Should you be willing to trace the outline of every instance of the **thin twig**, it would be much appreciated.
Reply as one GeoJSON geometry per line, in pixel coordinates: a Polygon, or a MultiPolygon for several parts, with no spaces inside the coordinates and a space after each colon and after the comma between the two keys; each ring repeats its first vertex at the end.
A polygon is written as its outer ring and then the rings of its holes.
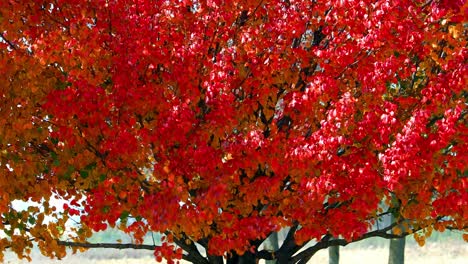
{"type": "Polygon", "coordinates": [[[4,34],[0,32],[0,37],[3,41],[9,45],[11,49],[16,50],[18,49],[18,47],[4,36],[4,34]]]}

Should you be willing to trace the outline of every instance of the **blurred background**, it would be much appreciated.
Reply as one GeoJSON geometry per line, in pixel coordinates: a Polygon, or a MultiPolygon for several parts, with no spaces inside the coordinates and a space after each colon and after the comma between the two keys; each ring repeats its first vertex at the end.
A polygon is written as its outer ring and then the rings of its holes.
{"type": "MultiPolygon", "coordinates": [[[[458,231],[447,231],[443,233],[434,232],[431,237],[427,239],[424,247],[420,247],[411,236],[406,238],[405,259],[405,264],[468,264],[468,243],[464,242],[462,238],[462,233],[458,231]]],[[[152,263],[156,263],[153,252],[148,250],[135,250],[127,249],[123,250],[105,249],[91,249],[83,253],[71,254],[71,250],[67,257],[61,260],[53,260],[41,255],[36,248],[32,253],[32,263],[25,260],[18,260],[15,254],[7,251],[3,263],[12,263],[24,264],[28,263],[39,264],[45,263],[96,264],[152,263]]],[[[389,247],[389,240],[374,238],[351,244],[345,247],[340,247],[340,264],[371,264],[388,263],[389,247]]],[[[116,242],[120,240],[124,243],[132,243],[131,238],[127,235],[118,230],[110,229],[103,232],[96,233],[92,238],[90,242],[116,242]]],[[[321,250],[308,262],[317,264],[328,263],[328,250],[321,250]]],[[[148,234],[145,239],[145,244],[160,244],[160,235],[156,234],[148,234]]],[[[283,234],[279,234],[280,241],[283,234]]]]}

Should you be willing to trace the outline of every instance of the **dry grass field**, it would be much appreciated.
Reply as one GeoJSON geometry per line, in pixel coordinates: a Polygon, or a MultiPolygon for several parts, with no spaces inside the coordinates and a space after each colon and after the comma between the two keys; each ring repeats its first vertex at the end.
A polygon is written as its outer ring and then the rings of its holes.
{"type": "MultiPolygon", "coordinates": [[[[36,253],[33,253],[33,261],[30,263],[43,264],[49,263],[54,264],[62,263],[73,264],[139,264],[156,263],[153,257],[151,251],[137,250],[106,250],[92,250],[76,255],[70,255],[61,261],[48,259],[36,253]]],[[[423,248],[413,245],[406,246],[406,264],[468,264],[468,243],[452,241],[448,243],[429,243],[423,248]]],[[[351,245],[340,249],[341,259],[340,264],[374,264],[387,263],[388,255],[388,248],[381,246],[369,246],[351,245]]],[[[325,250],[316,254],[309,262],[319,264],[328,263],[328,252],[325,250]]],[[[11,254],[7,254],[3,263],[20,264],[25,264],[30,262],[17,260],[15,256],[11,254]]]]}

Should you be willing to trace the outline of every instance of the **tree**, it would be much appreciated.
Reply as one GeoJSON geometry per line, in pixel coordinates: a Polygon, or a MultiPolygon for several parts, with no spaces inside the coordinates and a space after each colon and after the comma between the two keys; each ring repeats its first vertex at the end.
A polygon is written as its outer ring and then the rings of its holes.
{"type": "Polygon", "coordinates": [[[396,238],[390,240],[389,253],[389,259],[388,263],[391,264],[403,264],[405,259],[405,253],[404,255],[406,240],[405,238],[396,238]]]}
{"type": "Polygon", "coordinates": [[[329,264],[339,264],[339,255],[340,257],[339,249],[340,251],[339,246],[332,246],[328,248],[329,256],[329,264]]]}
{"type": "MultiPolygon", "coordinates": [[[[263,241],[264,249],[270,251],[276,251],[279,249],[278,232],[273,232],[263,241]]],[[[278,262],[275,260],[266,260],[265,263],[268,264],[275,264],[278,262]]]]}
{"type": "Polygon", "coordinates": [[[86,1],[56,0],[52,1],[1,1],[0,6],[0,228],[5,234],[0,240],[0,252],[9,249],[26,258],[35,242],[45,256],[62,258],[68,246],[75,250],[93,247],[154,249],[156,259],[183,259],[196,263],[221,263],[224,256],[229,263],[252,263],[258,259],[275,260],[279,263],[305,263],[318,250],[373,237],[396,238],[412,234],[421,245],[432,230],[457,229],[466,231],[468,219],[466,90],[467,62],[466,2],[462,1],[405,0],[397,1],[190,0],[172,1],[86,1]],[[132,234],[135,244],[120,244],[114,241],[97,245],[86,241],[92,234],[111,226],[132,234]],[[285,240],[276,251],[258,249],[265,238],[282,228],[289,228],[285,240]],[[165,234],[162,244],[142,245],[143,236],[150,231],[165,234]],[[387,226],[378,225],[379,218],[392,214],[396,220],[387,226]],[[15,201],[28,201],[29,207],[23,210],[14,206],[15,201]],[[51,204],[51,198],[65,201],[63,209],[51,204]],[[383,211],[378,204],[385,200],[389,209],[383,211]],[[318,241],[296,255],[311,240],[318,241]],[[199,247],[206,248],[206,256],[199,252],[199,247]]]}
{"type": "MultiPolygon", "coordinates": [[[[390,239],[389,246],[389,253],[388,264],[404,264],[405,260],[405,253],[406,239],[407,238],[403,237],[402,238],[398,238],[390,239]]],[[[404,227],[400,226],[398,230],[399,231],[405,231],[404,227]]],[[[395,221],[393,214],[390,221],[393,222],[395,221]]]]}

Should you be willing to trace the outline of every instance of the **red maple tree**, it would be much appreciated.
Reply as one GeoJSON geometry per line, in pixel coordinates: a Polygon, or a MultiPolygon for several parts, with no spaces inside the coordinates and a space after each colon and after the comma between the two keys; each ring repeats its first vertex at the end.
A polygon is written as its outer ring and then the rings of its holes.
{"type": "Polygon", "coordinates": [[[0,3],[0,228],[5,234],[0,240],[0,253],[9,248],[22,257],[27,257],[35,241],[45,256],[64,257],[66,245],[76,248],[104,247],[153,249],[157,260],[182,258],[195,263],[222,263],[224,257],[230,263],[253,263],[259,259],[276,259],[281,263],[305,263],[320,249],[373,237],[395,238],[413,234],[421,245],[432,230],[458,229],[466,232],[468,223],[467,131],[467,3],[463,0],[377,0],[305,1],[283,0],[211,0],[149,1],[87,0],[22,1],[6,0],[0,3]],[[86,241],[94,231],[105,230],[110,225],[133,235],[136,244],[94,244],[86,241]],[[262,250],[260,246],[267,236],[283,228],[290,229],[278,251],[262,250]],[[151,231],[166,234],[163,245],[142,245],[143,236],[151,231]],[[392,215],[395,221],[385,226],[375,225],[384,215],[392,215]],[[22,211],[12,205],[16,201],[28,201],[30,206],[22,211]],[[50,198],[66,201],[64,208],[54,208],[50,198]],[[310,240],[317,240],[312,247],[303,247],[310,240]],[[80,219],[76,225],[66,224],[72,219],[80,219]],[[206,255],[199,252],[199,246],[206,248],[206,255]]]}

